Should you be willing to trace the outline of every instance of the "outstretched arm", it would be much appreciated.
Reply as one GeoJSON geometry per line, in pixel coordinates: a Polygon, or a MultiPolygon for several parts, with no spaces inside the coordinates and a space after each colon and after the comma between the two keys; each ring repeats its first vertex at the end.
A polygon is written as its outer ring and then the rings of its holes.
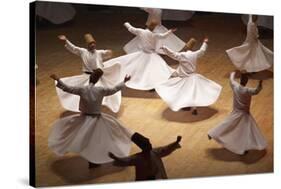
{"type": "Polygon", "coordinates": [[[131,76],[126,75],[123,82],[119,83],[119,84],[112,88],[104,88],[103,91],[104,92],[104,96],[109,96],[114,94],[120,90],[125,86],[125,83],[131,79],[131,76]]]}
{"type": "Polygon", "coordinates": [[[248,88],[247,91],[252,95],[257,95],[262,89],[262,80],[260,80],[258,86],[255,88],[248,88]]]}
{"type": "Polygon", "coordinates": [[[111,58],[113,54],[112,50],[101,50],[102,59],[104,60],[107,59],[111,58]]]}
{"type": "Polygon", "coordinates": [[[129,22],[125,22],[127,23],[124,23],[124,25],[128,30],[129,32],[135,35],[139,35],[141,33],[142,29],[133,27],[129,22]]]}
{"type": "Polygon", "coordinates": [[[158,156],[163,157],[164,157],[170,154],[177,149],[181,147],[179,143],[180,142],[182,137],[180,136],[178,136],[176,141],[165,146],[159,147],[152,150],[157,153],[158,156]]]}
{"type": "Polygon", "coordinates": [[[57,81],[57,87],[61,89],[66,92],[77,95],[80,95],[82,90],[83,89],[79,87],[75,87],[69,86],[62,82],[59,77],[58,77],[54,74],[53,73],[50,77],[56,81],[57,81]]]}
{"type": "Polygon", "coordinates": [[[174,51],[165,46],[161,47],[161,48],[164,52],[166,55],[175,60],[180,61],[181,55],[181,53],[177,52],[174,51]]]}
{"type": "Polygon", "coordinates": [[[136,155],[128,156],[130,157],[125,157],[121,158],[114,155],[113,153],[109,152],[108,154],[110,158],[112,158],[114,160],[113,164],[117,166],[122,166],[120,167],[129,166],[134,166],[136,163],[137,156],[136,155]]]}
{"type": "Polygon", "coordinates": [[[195,53],[196,53],[198,58],[202,57],[205,53],[207,49],[208,45],[207,46],[208,40],[208,38],[205,38],[199,50],[195,51],[195,53]]]}
{"type": "Polygon", "coordinates": [[[235,72],[231,72],[229,80],[231,88],[233,88],[238,85],[240,85],[236,82],[238,81],[235,81],[235,75],[236,73],[235,72]]]}
{"type": "Polygon", "coordinates": [[[80,56],[82,51],[83,51],[83,48],[78,47],[73,44],[69,41],[65,35],[59,35],[58,37],[60,40],[65,42],[65,46],[67,50],[68,50],[72,53],[76,55],[80,56]]]}
{"type": "Polygon", "coordinates": [[[248,23],[252,23],[253,21],[252,20],[252,16],[253,15],[249,14],[248,23]]]}
{"type": "Polygon", "coordinates": [[[155,36],[159,38],[165,38],[169,35],[177,30],[178,29],[174,28],[167,31],[168,32],[160,33],[156,33],[155,36]]]}

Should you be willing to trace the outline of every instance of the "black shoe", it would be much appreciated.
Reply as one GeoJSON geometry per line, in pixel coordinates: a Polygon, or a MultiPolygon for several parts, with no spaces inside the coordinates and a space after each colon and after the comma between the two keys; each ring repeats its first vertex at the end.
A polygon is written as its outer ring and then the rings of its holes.
{"type": "Polygon", "coordinates": [[[155,89],[151,89],[151,90],[148,91],[150,92],[155,92],[155,89]]]}
{"type": "Polygon", "coordinates": [[[88,167],[89,169],[99,167],[100,165],[101,164],[97,164],[89,162],[88,163],[88,167]]]}
{"type": "Polygon", "coordinates": [[[243,155],[247,155],[249,151],[244,151],[243,155]]]}
{"type": "Polygon", "coordinates": [[[192,111],[192,115],[198,115],[197,109],[195,109],[192,111]]]}
{"type": "Polygon", "coordinates": [[[211,140],[213,138],[209,135],[208,134],[208,139],[211,140]]]}
{"type": "Polygon", "coordinates": [[[186,111],[190,111],[191,109],[191,107],[184,107],[186,108],[182,108],[182,110],[186,111]]]}

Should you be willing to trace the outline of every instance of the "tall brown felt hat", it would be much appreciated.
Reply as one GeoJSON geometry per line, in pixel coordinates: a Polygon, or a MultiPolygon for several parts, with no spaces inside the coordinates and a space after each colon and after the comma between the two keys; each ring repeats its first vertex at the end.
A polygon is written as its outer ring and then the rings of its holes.
{"type": "Polygon", "coordinates": [[[97,43],[96,42],[92,35],[88,33],[84,35],[85,40],[87,44],[93,43],[97,43]]]}
{"type": "Polygon", "coordinates": [[[151,20],[149,24],[148,23],[148,27],[153,27],[153,28],[157,26],[158,24],[159,26],[159,22],[155,20],[151,20]]]}
{"type": "Polygon", "coordinates": [[[198,41],[194,38],[192,38],[185,44],[188,49],[192,49],[196,43],[198,41]]]}

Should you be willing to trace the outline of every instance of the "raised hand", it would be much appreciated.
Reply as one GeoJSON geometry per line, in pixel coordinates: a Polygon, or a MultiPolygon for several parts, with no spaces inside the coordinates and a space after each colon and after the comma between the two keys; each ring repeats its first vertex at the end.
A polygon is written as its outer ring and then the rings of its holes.
{"type": "Polygon", "coordinates": [[[59,35],[58,38],[63,41],[66,41],[67,39],[65,35],[59,35]]]}
{"type": "Polygon", "coordinates": [[[131,79],[131,76],[130,75],[126,75],[124,79],[124,81],[125,83],[131,79]]]}
{"type": "Polygon", "coordinates": [[[173,32],[177,31],[177,28],[172,28],[170,29],[172,33],[173,32]]]}
{"type": "Polygon", "coordinates": [[[114,159],[116,156],[111,152],[109,152],[108,155],[110,158],[114,159]]]}
{"type": "Polygon", "coordinates": [[[208,37],[205,37],[203,41],[203,42],[208,43],[209,40],[208,37]]]}
{"type": "Polygon", "coordinates": [[[50,77],[51,78],[57,81],[57,80],[61,79],[55,74],[51,74],[50,77]]]}
{"type": "Polygon", "coordinates": [[[177,136],[177,138],[176,142],[179,143],[181,141],[182,137],[183,136],[177,136]]]}

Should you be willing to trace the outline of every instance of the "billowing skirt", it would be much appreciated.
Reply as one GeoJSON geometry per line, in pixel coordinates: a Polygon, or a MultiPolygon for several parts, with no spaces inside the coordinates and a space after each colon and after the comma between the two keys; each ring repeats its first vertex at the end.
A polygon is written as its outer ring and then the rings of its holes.
{"type": "Polygon", "coordinates": [[[262,135],[254,119],[250,113],[237,110],[234,110],[223,122],[216,127],[212,129],[208,132],[209,135],[224,147],[230,151],[237,154],[244,154],[245,151],[250,150],[261,150],[265,149],[267,145],[266,141],[262,135]]]}
{"type": "Polygon", "coordinates": [[[271,67],[273,63],[273,53],[270,49],[266,48],[258,39],[258,41],[250,43],[246,42],[244,43],[240,46],[232,48],[226,51],[227,54],[230,59],[235,66],[236,67],[240,70],[245,70],[248,72],[258,72],[264,70],[265,70],[271,67]]]}
{"type": "Polygon", "coordinates": [[[105,163],[110,162],[113,160],[108,156],[108,152],[111,152],[121,157],[125,157],[129,155],[131,146],[131,135],[133,134],[130,130],[123,127],[120,122],[113,117],[107,114],[103,114],[93,116],[80,114],[81,115],[72,115],[58,120],[54,123],[53,128],[49,135],[48,142],[49,148],[51,148],[56,154],[61,156],[68,152],[78,153],[87,160],[93,163],[105,163]]]}
{"type": "Polygon", "coordinates": [[[174,77],[162,83],[155,88],[156,91],[159,95],[168,105],[173,111],[177,111],[185,107],[193,107],[208,106],[216,102],[220,94],[222,87],[218,84],[210,80],[199,74],[194,73],[189,76],[185,77],[174,77]]]}
{"type": "Polygon", "coordinates": [[[129,54],[118,57],[105,62],[104,63],[105,67],[114,65],[119,64],[121,65],[121,76],[120,80],[124,78],[126,74],[131,75],[131,80],[127,81],[126,86],[130,88],[142,90],[148,90],[153,89],[159,84],[168,79],[175,70],[169,67],[165,61],[156,53],[148,53],[141,51],[129,54]]]}

